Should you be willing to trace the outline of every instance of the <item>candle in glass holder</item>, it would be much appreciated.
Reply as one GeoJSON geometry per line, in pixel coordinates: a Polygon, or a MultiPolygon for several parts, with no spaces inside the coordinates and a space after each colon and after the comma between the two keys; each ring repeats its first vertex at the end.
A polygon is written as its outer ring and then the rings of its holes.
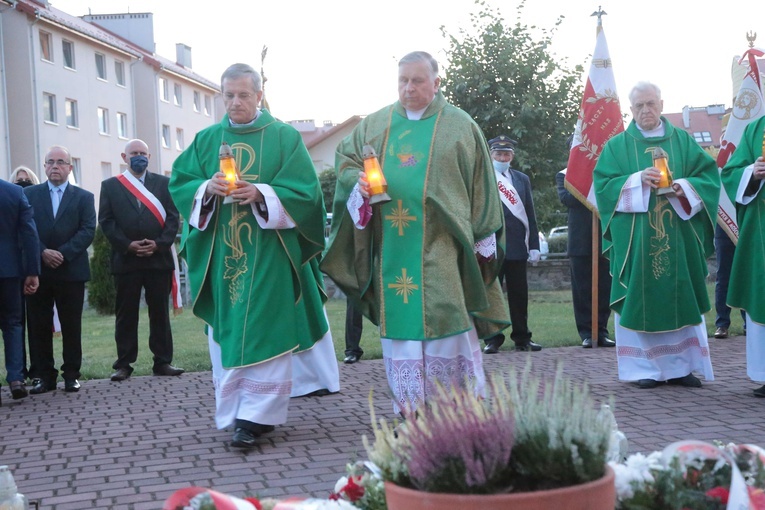
{"type": "Polygon", "coordinates": [[[376,153],[373,147],[369,145],[364,145],[363,149],[364,171],[366,175],[366,179],[369,185],[369,195],[370,193],[369,203],[372,204],[391,201],[391,199],[387,193],[387,183],[384,176],[376,153]]]}
{"type": "Polygon", "coordinates": [[[661,174],[657,190],[656,189],[657,194],[665,194],[675,192],[672,188],[672,175],[668,163],[668,154],[660,147],[655,147],[653,153],[653,165],[659,170],[661,174]]]}
{"type": "Polygon", "coordinates": [[[233,154],[231,147],[229,146],[227,142],[223,141],[220,148],[219,153],[220,170],[225,176],[225,178],[228,183],[228,187],[227,194],[229,194],[236,189],[236,182],[240,177],[233,154]]]}
{"type": "Polygon", "coordinates": [[[762,157],[765,158],[765,133],[763,134],[762,149],[762,157]]]}

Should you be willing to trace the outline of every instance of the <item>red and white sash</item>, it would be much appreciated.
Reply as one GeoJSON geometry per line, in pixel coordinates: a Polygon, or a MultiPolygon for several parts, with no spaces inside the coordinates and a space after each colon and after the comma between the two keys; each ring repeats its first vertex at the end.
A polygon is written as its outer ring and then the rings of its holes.
{"type": "MultiPolygon", "coordinates": [[[[166,218],[166,212],[164,207],[154,194],[149,191],[140,180],[126,169],[123,173],[117,176],[118,181],[150,211],[155,217],[162,227],[164,227],[166,218]]],[[[174,242],[171,246],[171,251],[174,267],[171,292],[172,294],[174,313],[178,314],[182,309],[182,299],[180,287],[180,274],[179,263],[174,242]]]]}
{"type": "Polygon", "coordinates": [[[517,191],[514,187],[511,180],[495,170],[500,198],[503,203],[516,218],[521,221],[525,228],[525,243],[528,252],[529,240],[529,232],[528,217],[526,213],[524,205],[517,191]]]}

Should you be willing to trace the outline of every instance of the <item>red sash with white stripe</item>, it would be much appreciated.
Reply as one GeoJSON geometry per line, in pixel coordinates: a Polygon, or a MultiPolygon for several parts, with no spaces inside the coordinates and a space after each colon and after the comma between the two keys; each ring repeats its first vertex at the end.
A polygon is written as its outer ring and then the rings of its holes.
{"type": "MultiPolygon", "coordinates": [[[[154,194],[147,189],[142,182],[126,169],[123,173],[117,176],[118,181],[152,213],[162,227],[164,227],[166,218],[166,212],[164,207],[154,194]]],[[[171,251],[174,267],[171,293],[172,291],[173,307],[176,314],[182,312],[182,298],[180,288],[180,272],[177,254],[174,243],[171,246],[171,251]]]]}

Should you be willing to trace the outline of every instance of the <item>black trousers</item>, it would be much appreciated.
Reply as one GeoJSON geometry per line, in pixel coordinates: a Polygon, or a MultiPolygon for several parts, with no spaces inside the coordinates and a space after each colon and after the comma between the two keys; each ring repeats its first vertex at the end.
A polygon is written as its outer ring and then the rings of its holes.
{"type": "MultiPolygon", "coordinates": [[[[532,333],[528,327],[528,295],[527,260],[505,260],[499,274],[500,283],[506,281],[507,297],[512,324],[511,338],[516,345],[521,346],[527,345],[531,341],[532,333]]],[[[501,344],[504,340],[504,336],[500,334],[486,341],[501,344]]]]}
{"type": "Polygon", "coordinates": [[[351,304],[350,300],[347,300],[346,316],[345,323],[345,356],[355,355],[359,356],[363,355],[363,350],[360,346],[360,341],[363,329],[363,315],[351,304]]]}
{"type": "MultiPolygon", "coordinates": [[[[581,340],[592,337],[592,262],[590,256],[571,256],[570,263],[572,298],[576,326],[581,340]]],[[[603,257],[599,257],[598,266],[598,337],[594,340],[601,340],[608,337],[608,321],[610,314],[609,303],[610,299],[611,277],[609,271],[609,261],[603,257]]]]}
{"type": "Polygon", "coordinates": [[[124,368],[132,372],[131,364],[137,360],[138,352],[138,330],[141,293],[143,288],[149,316],[149,347],[153,355],[153,368],[172,363],[173,354],[173,341],[170,323],[169,304],[172,282],[172,270],[146,270],[114,275],[116,291],[116,305],[115,338],[117,349],[117,359],[113,365],[114,369],[124,368]]]}
{"type": "Polygon", "coordinates": [[[53,340],[53,308],[55,303],[61,325],[63,363],[60,369],[64,380],[75,379],[81,377],[82,351],[81,337],[85,282],[76,282],[53,280],[41,277],[37,292],[27,297],[27,326],[29,338],[30,377],[42,379],[49,385],[54,384],[59,374],[54,365],[53,340]]]}

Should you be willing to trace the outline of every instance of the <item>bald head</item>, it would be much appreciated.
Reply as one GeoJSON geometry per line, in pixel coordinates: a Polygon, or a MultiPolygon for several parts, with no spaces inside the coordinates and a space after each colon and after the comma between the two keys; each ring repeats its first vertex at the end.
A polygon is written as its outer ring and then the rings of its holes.
{"type": "Polygon", "coordinates": [[[148,165],[148,162],[151,156],[148,146],[145,142],[139,139],[133,139],[128,141],[121,156],[123,160],[128,166],[131,173],[138,177],[140,177],[145,171],[148,165]]]}

